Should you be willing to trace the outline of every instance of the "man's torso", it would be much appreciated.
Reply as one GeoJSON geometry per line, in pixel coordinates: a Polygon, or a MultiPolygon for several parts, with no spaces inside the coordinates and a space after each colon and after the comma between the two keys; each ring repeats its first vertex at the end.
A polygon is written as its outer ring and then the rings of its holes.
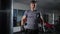
{"type": "Polygon", "coordinates": [[[33,12],[31,11],[27,11],[27,23],[26,21],[27,25],[24,27],[27,29],[37,29],[38,28],[38,24],[40,16],[40,12],[38,12],[37,10],[33,12]]]}

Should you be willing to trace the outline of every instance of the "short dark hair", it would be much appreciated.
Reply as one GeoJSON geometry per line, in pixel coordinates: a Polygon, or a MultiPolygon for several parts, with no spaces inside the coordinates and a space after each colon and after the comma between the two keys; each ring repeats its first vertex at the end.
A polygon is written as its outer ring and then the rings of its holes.
{"type": "Polygon", "coordinates": [[[36,3],[36,1],[31,1],[31,3],[36,3]]]}

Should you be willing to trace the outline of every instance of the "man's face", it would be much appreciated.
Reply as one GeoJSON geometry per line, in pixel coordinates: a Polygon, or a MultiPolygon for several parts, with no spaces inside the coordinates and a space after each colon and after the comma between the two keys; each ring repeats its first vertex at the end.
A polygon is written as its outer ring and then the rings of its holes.
{"type": "Polygon", "coordinates": [[[30,7],[33,9],[36,9],[36,3],[30,3],[30,7]]]}

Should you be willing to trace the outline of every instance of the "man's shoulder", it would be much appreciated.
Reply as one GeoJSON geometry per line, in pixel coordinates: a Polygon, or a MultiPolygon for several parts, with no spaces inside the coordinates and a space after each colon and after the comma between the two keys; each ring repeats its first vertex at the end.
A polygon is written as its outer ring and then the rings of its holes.
{"type": "Polygon", "coordinates": [[[37,13],[39,13],[41,12],[37,10],[37,13]]]}
{"type": "Polygon", "coordinates": [[[31,10],[26,10],[26,12],[29,12],[31,10]]]}
{"type": "Polygon", "coordinates": [[[24,10],[27,11],[31,11],[29,10],[24,10]]]}

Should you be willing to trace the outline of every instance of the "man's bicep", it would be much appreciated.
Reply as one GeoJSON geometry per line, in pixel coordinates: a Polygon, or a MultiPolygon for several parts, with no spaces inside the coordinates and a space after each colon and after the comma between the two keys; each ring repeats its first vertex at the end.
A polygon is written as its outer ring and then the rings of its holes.
{"type": "Polygon", "coordinates": [[[22,20],[26,18],[25,14],[22,18],[22,20]]]}
{"type": "Polygon", "coordinates": [[[27,15],[27,11],[25,11],[23,17],[21,18],[23,19],[21,20],[26,19],[27,15]]]}
{"type": "Polygon", "coordinates": [[[27,11],[25,11],[23,16],[27,16],[27,11]]]}
{"type": "Polygon", "coordinates": [[[43,20],[43,15],[40,11],[40,19],[43,20]]]}

